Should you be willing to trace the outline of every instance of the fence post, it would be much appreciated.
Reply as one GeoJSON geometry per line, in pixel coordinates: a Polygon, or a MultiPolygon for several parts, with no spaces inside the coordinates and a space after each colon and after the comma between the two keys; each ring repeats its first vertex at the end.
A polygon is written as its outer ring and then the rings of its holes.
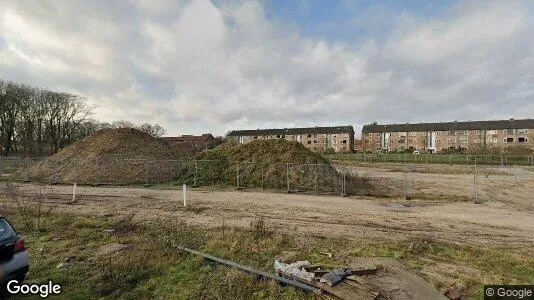
{"type": "Polygon", "coordinates": [[[342,177],[342,185],[341,196],[345,196],[346,195],[345,190],[345,173],[343,170],[342,177]]]}
{"type": "Polygon", "coordinates": [[[237,162],[236,167],[236,188],[239,189],[239,162],[237,162]]]}
{"type": "Polygon", "coordinates": [[[290,188],[290,183],[289,179],[290,169],[290,163],[286,163],[286,168],[287,170],[286,175],[286,179],[287,191],[289,194],[290,188]]]}
{"type": "Polygon", "coordinates": [[[508,155],[505,155],[505,164],[508,165],[508,155]]]}
{"type": "Polygon", "coordinates": [[[4,162],[3,164],[4,159],[1,157],[0,158],[0,180],[3,180],[3,168],[4,162]]]}
{"type": "Polygon", "coordinates": [[[408,185],[408,170],[407,163],[405,163],[405,199],[408,200],[409,200],[408,185]]]}
{"type": "Polygon", "coordinates": [[[77,185],[76,181],[73,185],[72,199],[72,203],[75,203],[76,201],[76,191],[77,185]]]}
{"type": "Polygon", "coordinates": [[[182,188],[183,190],[183,206],[186,207],[187,205],[187,188],[186,184],[183,184],[182,188]]]}
{"type": "Polygon", "coordinates": [[[148,176],[149,170],[149,165],[150,161],[148,159],[145,163],[145,185],[148,185],[149,175],[148,176]]]}
{"type": "Polygon", "coordinates": [[[98,185],[99,183],[99,178],[100,164],[98,156],[96,159],[96,164],[95,181],[95,185],[98,185]]]}
{"type": "Polygon", "coordinates": [[[449,155],[449,161],[451,167],[452,165],[452,155],[449,155]]]}
{"type": "Polygon", "coordinates": [[[514,174],[515,186],[516,194],[520,193],[518,191],[518,181],[517,170],[514,166],[514,174]]]}
{"type": "Polygon", "coordinates": [[[474,172],[474,196],[473,198],[474,204],[478,204],[479,202],[478,203],[477,186],[477,182],[478,168],[476,164],[475,163],[474,172]]]}
{"type": "Polygon", "coordinates": [[[262,161],[261,168],[261,188],[264,189],[264,164],[262,161]]]}
{"type": "Polygon", "coordinates": [[[314,191],[317,192],[317,170],[318,164],[319,163],[315,164],[315,168],[314,181],[314,191]]]}
{"type": "Polygon", "coordinates": [[[194,181],[193,186],[195,186],[196,188],[197,184],[197,168],[198,170],[197,160],[194,160],[194,181]]]}
{"type": "Polygon", "coordinates": [[[502,153],[501,156],[501,166],[504,166],[504,159],[502,153]]]}
{"type": "Polygon", "coordinates": [[[487,164],[488,166],[488,155],[485,155],[486,166],[487,164]]]}

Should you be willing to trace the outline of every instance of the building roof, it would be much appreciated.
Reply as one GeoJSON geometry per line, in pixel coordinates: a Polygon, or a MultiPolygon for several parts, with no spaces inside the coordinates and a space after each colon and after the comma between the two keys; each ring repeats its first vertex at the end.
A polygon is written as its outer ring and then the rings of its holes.
{"type": "Polygon", "coordinates": [[[354,134],[354,130],[352,126],[347,126],[320,127],[294,128],[272,129],[241,130],[233,131],[228,132],[227,136],[252,136],[275,135],[284,135],[307,134],[328,134],[345,133],[349,133],[354,134]]]}
{"type": "Polygon", "coordinates": [[[416,123],[412,124],[408,123],[402,124],[376,124],[376,123],[364,125],[362,129],[362,133],[400,132],[438,131],[461,130],[489,130],[512,129],[525,129],[534,128],[534,119],[521,119],[517,120],[513,119],[507,120],[476,121],[460,122],[423,123],[416,123]]]}
{"type": "Polygon", "coordinates": [[[215,138],[210,134],[204,134],[200,136],[189,135],[185,135],[174,137],[162,137],[166,140],[172,142],[196,142],[207,141],[215,138]]]}

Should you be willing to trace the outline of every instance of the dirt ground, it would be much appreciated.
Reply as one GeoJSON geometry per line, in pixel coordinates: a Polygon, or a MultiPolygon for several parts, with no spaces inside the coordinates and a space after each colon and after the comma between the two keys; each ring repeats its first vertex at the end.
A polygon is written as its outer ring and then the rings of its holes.
{"type": "MultiPolygon", "coordinates": [[[[534,245],[534,182],[523,180],[517,191],[512,175],[491,175],[482,186],[481,193],[493,195],[491,199],[487,199],[480,204],[474,204],[469,201],[435,201],[414,199],[409,201],[399,198],[347,197],[276,193],[258,190],[250,191],[218,190],[192,190],[189,194],[189,207],[185,210],[182,204],[182,191],[150,188],[78,186],[76,201],[72,203],[72,186],[47,186],[44,191],[46,202],[57,210],[92,215],[134,215],[134,220],[166,219],[181,220],[189,224],[212,227],[225,226],[248,227],[255,218],[262,215],[270,227],[280,230],[322,236],[335,236],[351,238],[372,238],[405,239],[420,236],[430,236],[438,239],[457,243],[510,246],[515,245],[528,247],[534,245]]],[[[412,173],[412,189],[427,188],[429,193],[462,194],[468,195],[472,193],[470,175],[412,173]]],[[[379,168],[358,169],[359,174],[372,178],[387,177],[393,180],[402,180],[404,173],[387,171],[379,168]]],[[[38,194],[39,186],[32,184],[22,184],[20,190],[23,195],[38,194]]]]}

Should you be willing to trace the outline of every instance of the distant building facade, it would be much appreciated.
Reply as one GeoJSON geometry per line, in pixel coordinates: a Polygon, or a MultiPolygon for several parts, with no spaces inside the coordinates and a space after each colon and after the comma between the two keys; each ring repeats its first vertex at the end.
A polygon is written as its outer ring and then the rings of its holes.
{"type": "Polygon", "coordinates": [[[185,135],[173,137],[162,137],[172,145],[181,145],[197,150],[211,149],[221,143],[220,139],[213,137],[213,135],[208,133],[209,134],[203,134],[199,136],[189,135],[185,135]]]}
{"type": "Polygon", "coordinates": [[[268,129],[244,130],[230,131],[227,135],[228,139],[233,139],[242,144],[248,143],[255,140],[276,139],[282,139],[290,141],[294,141],[302,143],[305,147],[312,151],[322,153],[331,151],[336,152],[352,152],[354,147],[354,130],[352,126],[336,126],[332,127],[320,127],[298,128],[268,129]]]}
{"type": "Polygon", "coordinates": [[[384,125],[375,123],[362,126],[362,145],[365,152],[418,151],[432,153],[455,149],[462,150],[491,148],[502,149],[512,146],[523,146],[534,150],[534,119],[507,120],[456,122],[401,124],[388,124],[384,125]]]}

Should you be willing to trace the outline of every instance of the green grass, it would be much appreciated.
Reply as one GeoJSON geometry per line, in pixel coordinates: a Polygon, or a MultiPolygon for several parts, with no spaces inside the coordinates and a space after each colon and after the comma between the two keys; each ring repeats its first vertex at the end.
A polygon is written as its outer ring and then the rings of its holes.
{"type": "Polygon", "coordinates": [[[258,219],[247,229],[226,228],[222,227],[209,229],[189,226],[185,224],[159,221],[140,224],[132,222],[132,218],[117,219],[76,215],[52,212],[43,219],[41,230],[37,232],[25,227],[20,215],[8,209],[3,212],[26,238],[31,257],[31,273],[28,283],[45,283],[50,280],[64,287],[60,299],[114,298],[135,299],[159,298],[186,299],[208,298],[233,299],[306,299],[312,296],[294,288],[281,286],[274,282],[261,280],[241,272],[180,251],[172,247],[173,243],[182,245],[272,273],[274,257],[284,251],[295,252],[295,259],[306,260],[328,267],[342,267],[354,257],[394,257],[438,287],[458,286],[468,298],[480,298],[482,285],[493,283],[534,283],[534,257],[532,249],[488,248],[455,245],[426,238],[412,238],[406,241],[354,240],[317,236],[300,236],[273,231],[268,220],[258,219]],[[129,246],[124,252],[107,255],[97,255],[100,247],[112,243],[121,243],[129,246]],[[448,264],[458,265],[470,272],[451,275],[446,273],[448,264]],[[67,268],[56,267],[70,257],[74,264],[67,268]],[[333,257],[325,256],[324,252],[332,253],[333,257]]]}
{"type": "Polygon", "coordinates": [[[352,153],[339,153],[337,154],[325,154],[324,157],[330,160],[343,161],[355,161],[371,163],[389,162],[400,163],[424,163],[435,164],[474,165],[476,160],[476,165],[532,165],[534,157],[530,155],[459,155],[425,154],[384,154],[380,155],[374,154],[352,153]]]}

